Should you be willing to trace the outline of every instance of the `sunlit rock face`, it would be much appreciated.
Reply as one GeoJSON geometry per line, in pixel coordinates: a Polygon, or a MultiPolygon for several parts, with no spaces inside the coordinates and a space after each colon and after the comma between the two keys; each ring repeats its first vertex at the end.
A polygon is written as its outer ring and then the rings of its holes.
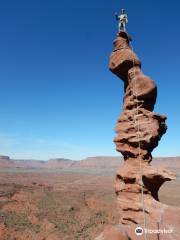
{"type": "Polygon", "coordinates": [[[124,34],[120,34],[114,42],[114,48],[110,56],[110,61],[109,66],[110,70],[124,81],[124,94],[123,109],[121,114],[117,122],[116,128],[115,128],[117,135],[114,140],[116,147],[117,151],[121,152],[125,160],[131,161],[137,160],[140,154],[141,159],[147,162],[151,162],[151,153],[154,148],[158,145],[158,142],[163,134],[165,133],[167,128],[165,123],[166,117],[152,112],[156,101],[157,92],[157,88],[155,82],[144,74],[141,69],[141,63],[140,61],[129,45],[129,39],[126,33],[122,33],[124,34]],[[141,150],[139,153],[139,141],[141,150]]]}
{"type": "MultiPolygon", "coordinates": [[[[124,95],[122,111],[118,119],[115,127],[116,135],[114,139],[116,150],[122,154],[124,158],[124,164],[117,172],[115,182],[115,190],[117,197],[120,216],[119,224],[126,225],[129,236],[133,239],[144,239],[136,236],[134,232],[135,227],[140,225],[143,227],[147,221],[149,227],[154,228],[167,226],[169,220],[164,218],[167,206],[159,202],[158,197],[158,190],[165,181],[169,181],[175,178],[174,174],[167,170],[162,168],[157,169],[150,164],[152,157],[151,153],[155,147],[157,147],[160,139],[167,129],[166,123],[165,122],[167,117],[153,112],[154,106],[156,102],[157,92],[157,87],[154,81],[143,73],[141,69],[141,62],[133,51],[130,45],[129,36],[124,32],[120,32],[117,38],[114,42],[114,48],[110,56],[109,70],[124,82],[124,95]],[[144,201],[142,201],[142,190],[144,197],[144,201]]],[[[162,239],[169,239],[173,236],[166,236],[162,239]]],[[[157,239],[157,235],[150,238],[151,239],[157,239]]],[[[171,212],[171,207],[168,207],[168,211],[171,212]]],[[[171,218],[171,214],[168,216],[171,218]]]]}

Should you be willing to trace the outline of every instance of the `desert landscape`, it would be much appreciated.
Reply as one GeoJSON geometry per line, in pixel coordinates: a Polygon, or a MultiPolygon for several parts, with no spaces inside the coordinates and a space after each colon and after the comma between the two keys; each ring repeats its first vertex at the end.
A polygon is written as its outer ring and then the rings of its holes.
{"type": "MultiPolygon", "coordinates": [[[[48,161],[28,160],[14,160],[2,155],[0,158],[0,240],[51,240],[94,239],[103,229],[107,224],[116,224],[120,216],[116,209],[116,198],[113,187],[115,174],[118,168],[122,163],[122,158],[118,157],[92,157],[78,161],[74,161],[66,159],[52,159],[48,161]]],[[[170,169],[176,173],[177,179],[173,181],[165,183],[159,193],[160,201],[169,205],[180,207],[180,193],[178,190],[180,186],[180,157],[174,158],[157,158],[153,160],[154,166],[163,166],[170,169]]]]}
{"type": "Polygon", "coordinates": [[[1,54],[1,68],[0,75],[1,83],[0,106],[1,111],[0,130],[0,240],[180,240],[180,153],[179,149],[180,115],[178,104],[180,100],[179,61],[178,32],[180,1],[167,2],[155,1],[62,1],[23,1],[2,1],[0,9],[1,36],[0,40],[1,54]],[[171,37],[174,31],[176,38],[171,37]]]}

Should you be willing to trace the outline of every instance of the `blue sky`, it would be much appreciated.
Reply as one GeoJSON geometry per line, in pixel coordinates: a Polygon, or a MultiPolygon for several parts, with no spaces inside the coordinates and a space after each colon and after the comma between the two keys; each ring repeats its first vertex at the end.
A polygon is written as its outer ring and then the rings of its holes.
{"type": "Polygon", "coordinates": [[[89,1],[77,0],[53,0],[49,1],[32,0],[0,1],[0,84],[1,88],[0,97],[0,154],[9,155],[13,158],[23,158],[46,159],[53,157],[63,157],[75,159],[81,159],[88,156],[103,155],[117,155],[113,141],[115,124],[122,107],[123,83],[109,72],[108,67],[109,57],[117,31],[117,24],[114,18],[114,13],[122,8],[127,10],[129,17],[128,31],[132,35],[134,50],[142,61],[142,68],[145,74],[155,80],[158,86],[158,96],[155,111],[161,114],[167,115],[168,132],[163,136],[159,145],[153,152],[153,156],[180,156],[180,82],[179,75],[180,63],[179,59],[180,53],[180,24],[179,11],[180,5],[179,1],[147,1],[93,0],[89,1]]]}

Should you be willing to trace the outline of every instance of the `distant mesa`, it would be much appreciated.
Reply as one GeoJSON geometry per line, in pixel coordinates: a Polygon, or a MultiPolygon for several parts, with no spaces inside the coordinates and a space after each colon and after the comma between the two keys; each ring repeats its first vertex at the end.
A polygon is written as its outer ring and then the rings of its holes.
{"type": "Polygon", "coordinates": [[[9,156],[1,155],[0,156],[0,160],[10,160],[10,157],[9,156]]]}
{"type": "Polygon", "coordinates": [[[73,160],[62,158],[54,158],[52,159],[51,159],[46,162],[44,162],[45,166],[45,168],[66,168],[71,167],[74,162],[73,160]]]}
{"type": "Polygon", "coordinates": [[[72,167],[76,167],[91,168],[116,168],[122,163],[122,159],[118,157],[108,156],[98,156],[94,157],[89,157],[79,161],[74,161],[72,167]]]}
{"type": "MultiPolygon", "coordinates": [[[[12,159],[8,156],[6,156],[0,155],[0,168],[16,168],[37,169],[62,169],[73,168],[71,169],[80,168],[87,168],[108,169],[115,169],[119,168],[119,166],[123,164],[123,160],[122,157],[110,156],[100,156],[90,157],[80,160],[77,161],[69,159],[63,158],[54,158],[47,160],[49,161],[40,160],[20,159],[22,160],[16,159],[12,159]]],[[[170,169],[172,169],[172,168],[177,171],[180,171],[180,157],[163,157],[161,158],[154,158],[153,165],[160,166],[164,166],[170,169]]]]}

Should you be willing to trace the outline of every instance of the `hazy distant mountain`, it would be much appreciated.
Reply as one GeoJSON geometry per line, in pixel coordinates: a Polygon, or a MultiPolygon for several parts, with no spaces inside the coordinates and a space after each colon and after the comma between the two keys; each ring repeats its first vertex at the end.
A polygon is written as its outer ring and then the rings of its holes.
{"type": "MultiPolygon", "coordinates": [[[[77,161],[61,158],[51,159],[47,161],[39,160],[26,160],[12,159],[8,156],[0,156],[0,168],[23,168],[48,169],[77,168],[116,168],[120,167],[123,163],[123,160],[121,156],[119,157],[107,156],[89,157],[85,159],[77,161]]],[[[163,158],[154,158],[152,162],[153,165],[159,165],[173,169],[180,172],[180,157],[167,157],[163,158]]]]}
{"type": "Polygon", "coordinates": [[[10,157],[6,156],[2,156],[1,154],[0,159],[0,168],[40,168],[44,165],[45,161],[37,160],[28,160],[30,159],[24,160],[14,159],[10,159],[10,157]]]}
{"type": "Polygon", "coordinates": [[[11,159],[7,156],[2,156],[1,154],[0,159],[0,168],[51,168],[66,168],[71,166],[74,161],[72,160],[61,158],[53,159],[47,160],[49,161],[37,160],[26,159],[21,160],[17,159],[11,159]]]}
{"type": "Polygon", "coordinates": [[[119,166],[123,163],[123,160],[121,156],[120,157],[106,156],[100,156],[96,157],[89,157],[85,159],[79,161],[75,161],[72,166],[73,167],[92,167],[90,168],[94,167],[109,168],[115,168],[119,166]]]}
{"type": "Polygon", "coordinates": [[[57,158],[55,159],[51,159],[46,162],[45,163],[45,168],[66,168],[71,167],[74,162],[75,161],[67,159],[61,158],[57,158]]]}

